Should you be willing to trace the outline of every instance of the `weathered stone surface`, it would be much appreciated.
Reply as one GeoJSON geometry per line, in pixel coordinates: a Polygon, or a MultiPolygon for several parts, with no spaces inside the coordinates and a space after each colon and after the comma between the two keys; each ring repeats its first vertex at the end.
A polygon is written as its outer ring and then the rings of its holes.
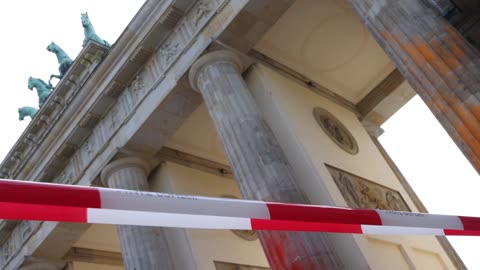
{"type": "Polygon", "coordinates": [[[350,0],[350,2],[375,38],[395,63],[403,75],[428,106],[478,172],[480,172],[480,95],[478,91],[480,84],[480,55],[447,21],[430,8],[422,1],[412,0],[398,1],[376,0],[350,0]]]}
{"type": "MultiPolygon", "coordinates": [[[[162,228],[157,227],[117,225],[117,229],[120,240],[125,267],[127,269],[162,269],[169,270],[174,269],[173,263],[165,236],[162,228]]],[[[114,188],[132,190],[145,191],[149,190],[147,179],[147,175],[150,170],[150,165],[146,162],[138,158],[130,157],[114,161],[105,167],[102,173],[102,180],[106,186],[114,188]]]]}
{"type": "Polygon", "coordinates": [[[40,258],[30,257],[25,259],[25,261],[19,269],[20,270],[61,270],[67,264],[64,262],[60,261],[56,261],[40,258]]]}
{"type": "MultiPolygon", "coordinates": [[[[192,67],[190,74],[190,80],[193,87],[200,90],[202,94],[219,136],[223,144],[234,173],[244,197],[248,199],[298,203],[308,203],[308,199],[298,186],[293,176],[291,168],[281,148],[269,127],[263,119],[247,86],[240,73],[242,69],[240,60],[232,52],[218,51],[206,55],[199,59],[192,67]]],[[[326,235],[317,233],[307,233],[263,231],[259,233],[261,242],[272,269],[344,269],[342,262],[333,249],[326,235]]]]}
{"type": "MultiPolygon", "coordinates": [[[[55,99],[46,103],[39,113],[50,115],[50,107],[57,108],[50,120],[47,131],[39,130],[44,126],[30,125],[27,133],[21,138],[0,168],[3,177],[41,181],[50,181],[54,178],[59,183],[90,185],[121,147],[125,147],[156,109],[170,108],[164,112],[171,113],[170,101],[181,101],[183,110],[176,109],[175,113],[179,116],[177,126],[198,106],[199,95],[189,90],[191,95],[185,95],[185,90],[177,91],[176,87],[179,79],[187,71],[191,64],[205,49],[216,35],[224,30],[228,24],[238,13],[247,1],[243,0],[224,0],[178,1],[168,0],[162,1],[148,0],[105,58],[98,64],[102,54],[100,49],[96,60],[86,58],[85,62],[90,65],[87,70],[80,62],[75,61],[53,94],[55,99]],[[138,59],[133,63],[130,59],[147,43],[162,47],[165,42],[178,43],[180,49],[167,62],[157,49],[147,63],[138,63],[138,59]],[[194,8],[188,9],[178,6],[186,14],[173,29],[164,27],[157,23],[166,10],[183,3],[187,6],[205,4],[209,6],[209,12],[195,15],[194,8]],[[80,119],[90,112],[104,116],[92,130],[77,127],[80,119]],[[105,92],[109,82],[118,79],[125,87],[116,99],[106,96],[105,92]],[[75,145],[77,150],[69,158],[61,154],[64,143],[75,145]],[[16,151],[21,149],[22,160],[10,159],[16,151]],[[137,75],[142,76],[143,84],[132,83],[137,75]],[[59,158],[62,162],[69,159],[65,165],[60,166],[59,158]],[[61,137],[56,130],[61,127],[61,137]],[[91,148],[90,143],[100,147],[91,148]]],[[[1,231],[7,241],[0,247],[6,256],[0,258],[0,268],[16,269],[25,256],[29,256],[36,250],[42,247],[42,243],[59,225],[55,223],[29,222],[20,222],[13,231],[1,231]],[[32,228],[22,233],[21,229],[24,224],[32,228]]],[[[167,134],[158,134],[164,142],[174,130],[168,130],[167,134]]],[[[95,43],[88,43],[84,50],[95,49],[95,43]]]]}

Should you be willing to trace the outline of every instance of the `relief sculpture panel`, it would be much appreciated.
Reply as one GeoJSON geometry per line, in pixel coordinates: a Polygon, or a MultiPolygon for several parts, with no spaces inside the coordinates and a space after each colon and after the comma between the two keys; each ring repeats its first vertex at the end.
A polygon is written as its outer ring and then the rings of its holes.
{"type": "Polygon", "coordinates": [[[398,191],[392,189],[347,172],[329,165],[326,166],[349,207],[356,208],[363,208],[402,211],[411,211],[401,195],[398,191]]]}

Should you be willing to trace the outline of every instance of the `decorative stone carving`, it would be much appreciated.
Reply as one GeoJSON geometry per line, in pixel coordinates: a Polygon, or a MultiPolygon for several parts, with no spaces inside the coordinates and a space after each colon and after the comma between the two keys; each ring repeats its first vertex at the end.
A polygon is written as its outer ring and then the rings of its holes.
{"type": "Polygon", "coordinates": [[[160,51],[161,62],[163,63],[167,63],[179,52],[180,48],[179,49],[180,45],[178,43],[168,42],[163,46],[161,47],[159,53],[160,51]]]}
{"type": "Polygon", "coordinates": [[[242,265],[234,263],[231,263],[214,261],[215,269],[218,270],[268,270],[271,268],[258,267],[254,266],[242,265]]]}
{"type": "MultiPolygon", "coordinates": [[[[252,230],[231,230],[236,236],[242,239],[249,241],[254,241],[258,239],[258,235],[257,235],[256,231],[252,230]]],[[[239,199],[241,198],[229,195],[225,195],[220,197],[223,197],[221,198],[239,199]]]]}
{"type": "Polygon", "coordinates": [[[403,211],[411,211],[399,192],[389,188],[336,168],[328,165],[326,165],[332,177],[347,203],[349,207],[356,208],[364,208],[388,210],[403,211]]]}
{"type": "Polygon", "coordinates": [[[141,75],[136,76],[135,80],[132,82],[130,87],[137,97],[141,97],[145,89],[145,82],[143,76],[143,74],[139,74],[141,75]]]}
{"type": "Polygon", "coordinates": [[[94,136],[92,136],[86,141],[85,146],[85,151],[88,157],[90,157],[94,154],[95,150],[95,143],[94,136]]]}
{"type": "Polygon", "coordinates": [[[198,26],[202,19],[206,17],[212,10],[212,9],[209,2],[202,1],[197,4],[197,6],[193,9],[195,10],[194,19],[194,25],[197,26],[198,26]]]}
{"type": "Polygon", "coordinates": [[[11,234],[7,240],[0,248],[0,254],[3,254],[0,258],[0,265],[4,266],[11,258],[22,246],[27,240],[30,235],[40,226],[41,222],[37,221],[22,221],[14,228],[11,234]]]}
{"type": "Polygon", "coordinates": [[[347,152],[351,154],[357,154],[359,150],[358,146],[356,141],[352,135],[342,123],[335,117],[331,113],[324,109],[316,106],[313,110],[313,115],[315,119],[320,126],[327,135],[341,148],[347,152]]]}
{"type": "Polygon", "coordinates": [[[119,124],[118,109],[117,107],[114,107],[110,113],[108,119],[109,119],[108,130],[111,132],[118,127],[119,124]]]}

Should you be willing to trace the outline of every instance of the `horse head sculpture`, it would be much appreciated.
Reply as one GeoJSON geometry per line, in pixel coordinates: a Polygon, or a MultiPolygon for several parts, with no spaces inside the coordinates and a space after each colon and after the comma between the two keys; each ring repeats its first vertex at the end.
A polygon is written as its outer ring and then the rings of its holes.
{"type": "Polygon", "coordinates": [[[88,16],[88,12],[84,12],[86,13],[81,13],[81,18],[82,26],[85,27],[89,26],[90,25],[91,27],[91,23],[88,16]]]}
{"type": "Polygon", "coordinates": [[[107,42],[108,41],[102,39],[97,35],[91,22],[88,15],[88,12],[84,12],[86,13],[81,13],[81,19],[82,25],[84,29],[84,38],[83,45],[81,46],[85,47],[89,40],[91,40],[98,43],[108,47],[112,46],[107,42]]]}
{"type": "Polygon", "coordinates": [[[28,116],[32,119],[38,111],[38,109],[31,107],[26,106],[24,107],[18,108],[19,118],[20,121],[23,121],[26,116],[28,116]]]}

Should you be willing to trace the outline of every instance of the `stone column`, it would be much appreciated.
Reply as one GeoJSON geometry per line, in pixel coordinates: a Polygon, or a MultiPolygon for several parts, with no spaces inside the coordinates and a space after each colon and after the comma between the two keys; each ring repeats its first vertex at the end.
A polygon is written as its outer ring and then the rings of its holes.
{"type": "MultiPolygon", "coordinates": [[[[172,257],[162,228],[142,226],[116,225],[122,249],[122,255],[126,269],[162,269],[169,270],[174,269],[172,257]]],[[[130,157],[117,160],[112,162],[103,169],[101,176],[102,182],[107,186],[112,188],[145,191],[149,191],[149,186],[147,181],[147,177],[150,170],[150,165],[145,161],[135,157],[130,157]]]]}
{"type": "MultiPolygon", "coordinates": [[[[233,53],[226,51],[216,51],[201,57],[191,68],[189,78],[194,89],[198,89],[202,94],[218,134],[221,140],[243,195],[247,199],[299,203],[309,203],[307,198],[297,185],[287,160],[274,135],[263,119],[249,90],[241,75],[242,65],[238,57],[233,53]]],[[[278,270],[297,269],[344,269],[342,262],[333,249],[331,244],[326,235],[317,233],[281,232],[261,231],[259,237],[272,269],[278,270]]]]}
{"type": "Polygon", "coordinates": [[[480,172],[480,94],[478,90],[480,86],[480,55],[449,23],[420,0],[404,0],[400,1],[380,0],[348,0],[380,45],[390,57],[410,84],[420,96],[475,168],[480,172]]]}

